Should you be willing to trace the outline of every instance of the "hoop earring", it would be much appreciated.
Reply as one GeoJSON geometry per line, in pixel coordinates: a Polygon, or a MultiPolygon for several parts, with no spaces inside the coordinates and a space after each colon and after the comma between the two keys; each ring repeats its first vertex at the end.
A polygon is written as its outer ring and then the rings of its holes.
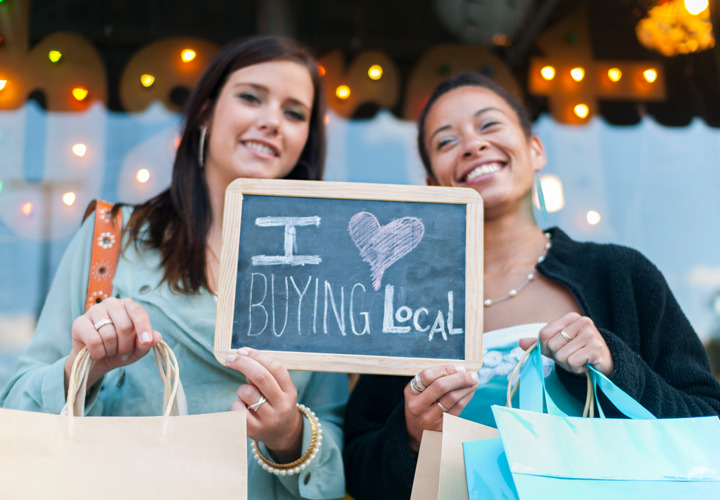
{"type": "Polygon", "coordinates": [[[200,169],[204,168],[205,160],[204,155],[205,157],[205,144],[208,128],[206,125],[200,126],[200,132],[198,152],[198,162],[200,169]]]}
{"type": "Polygon", "coordinates": [[[544,196],[539,174],[536,170],[535,175],[536,191],[541,214],[546,222],[548,219],[548,214],[544,196]]]}

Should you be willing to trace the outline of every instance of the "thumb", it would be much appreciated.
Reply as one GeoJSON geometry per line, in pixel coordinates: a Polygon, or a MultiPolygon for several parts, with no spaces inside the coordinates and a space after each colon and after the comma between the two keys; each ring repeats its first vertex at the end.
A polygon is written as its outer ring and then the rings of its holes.
{"type": "Polygon", "coordinates": [[[524,350],[526,350],[533,346],[538,340],[537,338],[531,338],[524,338],[519,340],[519,346],[524,350]]]}

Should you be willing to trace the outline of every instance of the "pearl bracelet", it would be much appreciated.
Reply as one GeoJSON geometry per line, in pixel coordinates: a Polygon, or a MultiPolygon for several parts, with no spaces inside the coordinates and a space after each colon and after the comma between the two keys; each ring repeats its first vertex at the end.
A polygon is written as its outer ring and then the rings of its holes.
{"type": "Polygon", "coordinates": [[[304,405],[298,403],[297,408],[300,413],[305,416],[310,424],[312,431],[312,436],[308,448],[300,458],[292,462],[284,464],[280,464],[272,461],[263,455],[256,440],[251,440],[250,444],[253,456],[262,468],[272,474],[283,476],[297,474],[306,469],[316,457],[322,445],[322,428],[318,418],[311,410],[304,405]]]}

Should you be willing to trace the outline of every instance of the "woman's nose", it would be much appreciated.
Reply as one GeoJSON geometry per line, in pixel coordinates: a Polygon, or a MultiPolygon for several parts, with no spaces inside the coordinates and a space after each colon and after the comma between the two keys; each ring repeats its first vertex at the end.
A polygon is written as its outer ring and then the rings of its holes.
{"type": "Polygon", "coordinates": [[[470,157],[488,149],[488,143],[481,137],[474,137],[465,142],[463,156],[470,157]]]}
{"type": "Polygon", "coordinates": [[[266,109],[264,113],[262,113],[258,120],[257,125],[260,130],[270,133],[275,134],[279,132],[280,126],[280,112],[276,110],[270,109],[266,109]]]}

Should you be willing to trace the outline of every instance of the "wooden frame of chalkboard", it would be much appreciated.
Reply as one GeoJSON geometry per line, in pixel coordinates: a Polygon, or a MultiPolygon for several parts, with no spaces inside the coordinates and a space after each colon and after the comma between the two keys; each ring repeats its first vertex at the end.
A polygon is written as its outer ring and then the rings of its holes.
{"type": "Polygon", "coordinates": [[[482,363],[483,206],[481,197],[473,189],[377,184],[254,179],[237,179],[226,189],[214,351],[220,364],[240,346],[261,349],[284,363],[287,369],[301,370],[409,375],[433,365],[462,364],[469,370],[478,370],[482,363]]]}

